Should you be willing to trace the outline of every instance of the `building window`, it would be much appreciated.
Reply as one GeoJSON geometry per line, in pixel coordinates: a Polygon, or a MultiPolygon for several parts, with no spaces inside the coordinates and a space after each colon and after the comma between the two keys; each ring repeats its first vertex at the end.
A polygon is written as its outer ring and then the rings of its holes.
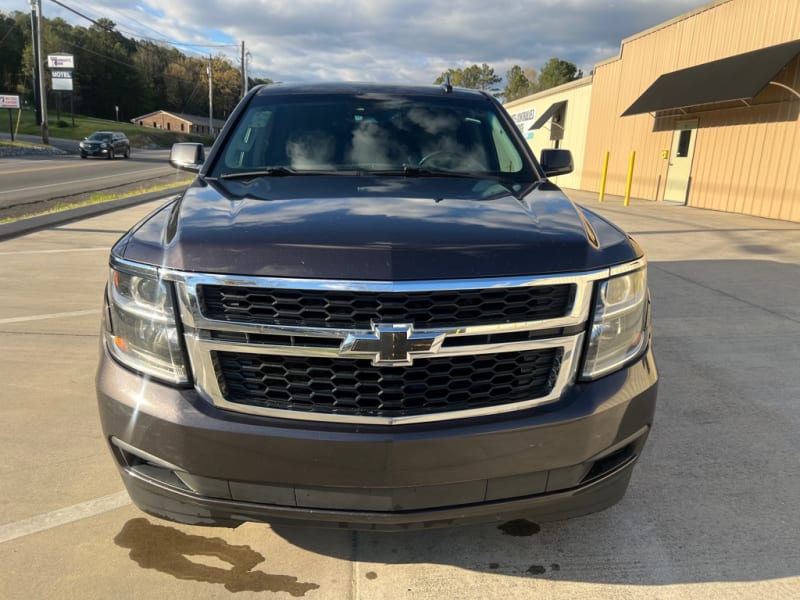
{"type": "Polygon", "coordinates": [[[688,156],[692,132],[691,128],[680,132],[677,151],[677,157],[686,157],[688,156]]]}
{"type": "Polygon", "coordinates": [[[167,130],[171,130],[171,123],[169,122],[167,122],[167,130]]]}
{"type": "Polygon", "coordinates": [[[185,129],[184,123],[182,123],[181,122],[180,127],[181,132],[184,132],[184,127],[185,129]]]}

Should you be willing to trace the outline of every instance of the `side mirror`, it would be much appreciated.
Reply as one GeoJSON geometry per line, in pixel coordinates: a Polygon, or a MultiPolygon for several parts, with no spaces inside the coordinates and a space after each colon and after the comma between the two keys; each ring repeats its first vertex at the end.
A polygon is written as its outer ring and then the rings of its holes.
{"type": "Polygon", "coordinates": [[[173,145],[170,153],[169,162],[174,168],[198,173],[205,160],[204,149],[202,144],[198,143],[177,143],[173,145]]]}
{"type": "Polygon", "coordinates": [[[545,173],[545,175],[549,177],[571,173],[574,168],[573,159],[570,150],[558,149],[542,149],[541,154],[540,163],[545,173]]]}

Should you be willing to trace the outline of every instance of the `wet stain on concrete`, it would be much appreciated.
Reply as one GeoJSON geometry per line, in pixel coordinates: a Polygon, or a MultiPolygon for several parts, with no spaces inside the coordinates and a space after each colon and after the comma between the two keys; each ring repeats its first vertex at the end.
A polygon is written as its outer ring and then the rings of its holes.
{"type": "Polygon", "coordinates": [[[517,519],[502,524],[497,528],[502,531],[504,535],[508,535],[516,537],[523,537],[535,535],[541,531],[541,527],[537,524],[525,519],[517,519]]]}
{"type": "Polygon", "coordinates": [[[561,570],[560,564],[556,563],[552,563],[550,566],[551,570],[552,571],[556,572],[561,570]]]}
{"type": "Polygon", "coordinates": [[[499,568],[499,563],[489,563],[489,569],[493,569],[494,570],[499,568]]]}
{"type": "Polygon", "coordinates": [[[378,577],[377,573],[376,573],[372,571],[366,573],[366,578],[370,580],[374,580],[378,577]]]}
{"type": "Polygon", "coordinates": [[[319,589],[319,584],[300,582],[296,577],[270,574],[252,569],[266,558],[248,546],[230,544],[221,538],[187,534],[172,527],[151,524],[146,518],[138,518],[128,521],[114,540],[117,545],[130,550],[129,555],[140,567],[165,573],[182,580],[190,580],[222,585],[231,592],[285,592],[294,597],[302,597],[309,591],[319,589]],[[194,556],[212,557],[231,565],[228,569],[201,564],[190,559],[194,556]]]}
{"type": "Polygon", "coordinates": [[[540,575],[545,573],[546,572],[546,568],[544,566],[540,565],[531,565],[527,570],[528,573],[535,575],[540,575]]]}

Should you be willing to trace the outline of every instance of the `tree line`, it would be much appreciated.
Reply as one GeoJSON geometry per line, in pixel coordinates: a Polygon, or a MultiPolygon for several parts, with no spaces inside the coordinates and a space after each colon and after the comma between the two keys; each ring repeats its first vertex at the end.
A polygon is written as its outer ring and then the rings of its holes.
{"type": "MultiPolygon", "coordinates": [[[[208,66],[212,68],[214,117],[225,119],[241,98],[242,84],[240,65],[235,65],[223,55],[201,58],[188,56],[166,43],[128,38],[118,31],[114,22],[108,19],[100,19],[88,27],[74,26],[59,18],[42,18],[42,55],[65,53],[74,55],[73,90],[71,98],[65,100],[66,92],[49,92],[50,104],[55,93],[62,94],[60,100],[70,101],[75,113],[111,119],[118,117],[124,121],[159,109],[198,115],[208,115],[208,66]]],[[[445,71],[434,82],[440,85],[448,74],[453,85],[489,91],[509,101],[582,77],[582,73],[573,63],[553,57],[538,70],[514,65],[505,75],[505,86],[502,90],[496,86],[504,80],[487,63],[445,71]]],[[[30,14],[16,11],[7,15],[0,12],[0,94],[19,94],[29,107],[35,106],[30,14]]],[[[271,83],[269,79],[251,79],[248,84],[271,83]]],[[[50,88],[50,78],[45,68],[46,88],[50,88]]]]}
{"type": "Polygon", "coordinates": [[[451,85],[488,91],[500,96],[507,102],[532,94],[581,78],[584,74],[573,63],[557,58],[552,58],[542,66],[538,72],[532,68],[524,68],[516,64],[505,73],[505,86],[502,90],[496,85],[502,82],[503,78],[496,74],[494,68],[485,63],[481,65],[474,64],[465,68],[449,69],[441,74],[433,83],[441,84],[449,74],[451,85]]]}
{"type": "MultiPolygon", "coordinates": [[[[50,89],[50,78],[47,73],[46,58],[48,54],[64,53],[74,55],[72,103],[75,113],[110,119],[115,119],[117,106],[121,121],[161,109],[182,113],[208,115],[208,66],[212,68],[214,117],[225,119],[242,96],[242,70],[225,56],[190,57],[166,43],[129,39],[116,30],[116,24],[108,19],[100,19],[88,27],[74,26],[59,18],[42,18],[42,54],[44,58],[46,87],[50,89]]],[[[8,15],[0,13],[0,94],[19,94],[30,108],[34,106],[33,58],[30,14],[16,11],[8,15]]],[[[48,92],[50,107],[56,93],[64,95],[65,103],[70,92],[48,92]]],[[[250,85],[272,82],[268,79],[249,79],[250,85]]]]}

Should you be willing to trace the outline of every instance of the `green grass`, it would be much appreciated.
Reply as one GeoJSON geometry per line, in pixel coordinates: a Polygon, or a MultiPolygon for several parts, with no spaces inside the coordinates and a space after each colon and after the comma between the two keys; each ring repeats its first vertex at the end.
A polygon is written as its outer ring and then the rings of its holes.
{"type": "Polygon", "coordinates": [[[6,140],[0,139],[0,146],[13,147],[36,148],[48,148],[41,144],[34,143],[25,141],[16,140],[12,143],[10,140],[6,140]]]}
{"type": "MultiPolygon", "coordinates": [[[[139,148],[153,146],[167,148],[177,142],[198,142],[206,144],[211,144],[210,138],[182,133],[159,130],[136,125],[126,122],[101,119],[79,115],[75,115],[73,128],[73,119],[71,115],[62,111],[59,120],[55,111],[48,111],[48,125],[49,137],[82,140],[93,132],[99,130],[108,130],[121,131],[127,135],[133,147],[139,148]]],[[[16,133],[31,135],[41,135],[41,127],[36,124],[34,110],[23,110],[19,127],[16,133]]],[[[0,133],[9,133],[9,119],[6,110],[0,110],[0,133]]],[[[12,127],[17,128],[18,111],[12,110],[12,127]]]]}
{"type": "Polygon", "coordinates": [[[67,202],[59,203],[47,210],[19,217],[0,219],[0,225],[34,217],[60,212],[71,209],[98,204],[144,194],[185,187],[191,180],[191,176],[184,181],[147,187],[143,187],[123,193],[96,193],[83,200],[76,202],[67,202]]]}

